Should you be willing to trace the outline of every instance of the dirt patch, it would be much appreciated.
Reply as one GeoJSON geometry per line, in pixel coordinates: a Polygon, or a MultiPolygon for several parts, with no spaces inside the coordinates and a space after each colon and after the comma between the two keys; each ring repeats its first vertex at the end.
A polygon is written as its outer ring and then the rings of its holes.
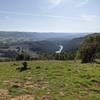
{"type": "Polygon", "coordinates": [[[24,83],[19,81],[20,80],[12,80],[14,81],[10,80],[5,80],[3,83],[3,84],[11,87],[14,86],[20,87],[23,88],[21,87],[26,88],[40,88],[44,89],[48,87],[48,82],[32,82],[31,79],[33,78],[29,77],[28,76],[28,80],[25,82],[24,83]]]}
{"type": "Polygon", "coordinates": [[[4,89],[0,89],[0,97],[3,96],[8,96],[9,92],[8,90],[4,89]]]}
{"type": "Polygon", "coordinates": [[[32,80],[32,77],[27,77],[27,80],[30,81],[32,80]]]}
{"type": "Polygon", "coordinates": [[[34,88],[34,83],[29,81],[27,81],[24,85],[25,88],[34,88]]]}
{"type": "Polygon", "coordinates": [[[10,80],[7,80],[3,81],[3,84],[11,87],[12,86],[17,85],[15,86],[22,87],[22,83],[17,81],[18,80],[14,81],[10,80]]]}
{"type": "Polygon", "coordinates": [[[10,97],[9,92],[8,90],[4,89],[0,89],[0,100],[9,100],[10,97]]]}
{"type": "Polygon", "coordinates": [[[3,85],[10,85],[11,81],[7,80],[5,80],[4,82],[3,80],[3,85]]]}
{"type": "Polygon", "coordinates": [[[12,100],[35,100],[35,96],[33,95],[24,95],[20,96],[17,96],[13,98],[10,99],[12,100]]]}
{"type": "Polygon", "coordinates": [[[66,95],[64,93],[64,92],[61,91],[59,94],[62,96],[66,95]]]}
{"type": "Polygon", "coordinates": [[[45,95],[40,99],[43,100],[52,100],[52,99],[49,95],[45,95]]]}
{"type": "Polygon", "coordinates": [[[48,87],[48,84],[46,83],[42,83],[36,82],[36,83],[28,81],[24,84],[25,89],[26,88],[40,88],[44,89],[48,87]]]}

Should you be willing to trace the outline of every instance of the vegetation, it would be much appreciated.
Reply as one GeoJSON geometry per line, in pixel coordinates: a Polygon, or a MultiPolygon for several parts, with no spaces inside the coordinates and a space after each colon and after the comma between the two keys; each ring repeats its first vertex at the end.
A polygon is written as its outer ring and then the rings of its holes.
{"type": "Polygon", "coordinates": [[[25,71],[31,68],[28,68],[28,66],[27,62],[23,62],[21,67],[16,68],[16,70],[18,70],[20,72],[25,71]]]}
{"type": "Polygon", "coordinates": [[[57,60],[74,60],[75,59],[77,50],[73,50],[75,51],[70,51],[59,53],[61,54],[55,54],[57,53],[53,54],[54,59],[57,60]]]}
{"type": "Polygon", "coordinates": [[[92,35],[94,36],[90,36],[85,40],[84,41],[81,46],[80,48],[80,52],[79,50],[80,53],[80,56],[82,60],[82,63],[88,63],[93,62],[95,58],[97,53],[100,53],[100,35],[92,35]]]}
{"type": "MultiPolygon", "coordinates": [[[[21,65],[22,62],[5,62],[0,63],[0,100],[11,100],[12,97],[13,99],[16,100],[15,98],[22,98],[20,97],[27,98],[25,97],[36,98],[33,100],[46,100],[44,99],[51,100],[100,100],[100,65],[95,63],[93,64],[81,64],[80,61],[75,61],[77,62],[71,61],[32,61],[28,62],[28,64],[31,68],[31,70],[27,70],[20,73],[21,72],[16,71],[16,68],[21,65]]],[[[30,99],[28,100],[32,100],[34,99],[30,99]]]]}
{"type": "MultiPolygon", "coordinates": [[[[69,42],[61,41],[60,42],[55,40],[51,41],[39,41],[35,42],[31,41],[26,41],[15,43],[11,43],[12,41],[13,40],[9,41],[7,36],[5,40],[9,42],[5,43],[1,39],[0,46],[0,57],[3,59],[0,61],[5,61],[5,57],[9,62],[1,62],[0,65],[0,100],[100,100],[100,64],[96,62],[87,64],[81,64],[84,63],[92,62],[97,58],[99,62],[100,60],[100,35],[96,34],[95,34],[84,37],[70,40],[69,42]],[[59,43],[64,43],[64,49],[60,54],[54,52],[56,51],[59,44],[59,43]],[[77,60],[74,59],[78,57],[78,58],[82,59],[82,62],[77,60]],[[80,47],[80,44],[82,40],[84,40],[81,45],[80,47]],[[31,60],[39,60],[37,61],[29,61],[31,60]]],[[[5,34],[6,35],[0,34],[5,37],[7,35],[5,34]]],[[[31,38],[30,36],[26,39],[31,38]]],[[[18,37],[20,36],[17,33],[18,37]]]]}
{"type": "Polygon", "coordinates": [[[23,60],[30,60],[31,58],[30,53],[24,50],[18,52],[17,51],[16,60],[20,60],[18,61],[23,60]]]}
{"type": "Polygon", "coordinates": [[[48,52],[48,56],[48,59],[53,58],[49,55],[50,53],[54,53],[59,49],[59,45],[63,45],[64,48],[63,51],[64,52],[68,51],[67,52],[75,50],[79,48],[80,44],[80,42],[85,38],[83,37],[77,38],[75,37],[84,36],[83,34],[69,34],[69,33],[67,34],[63,33],[59,34],[55,33],[46,33],[46,34],[44,33],[40,34],[42,33],[26,32],[1,32],[0,30],[0,58],[1,62],[3,57],[3,61],[4,59],[15,60],[15,59],[20,60],[24,59],[25,56],[25,59],[29,59],[30,60],[29,56],[32,55],[31,58],[33,59],[37,59],[41,57],[41,58],[44,59],[45,58],[43,55],[46,55],[47,55],[48,52]],[[25,54],[27,49],[29,54],[29,55],[25,55],[21,52],[19,53],[15,52],[19,49],[17,48],[23,49],[24,52],[25,50],[25,54]],[[35,57],[34,57],[34,53],[38,55],[35,55],[35,57]],[[43,54],[41,55],[37,53],[39,53],[43,54]],[[44,58],[43,58],[42,57],[42,56],[44,57],[44,58]]]}

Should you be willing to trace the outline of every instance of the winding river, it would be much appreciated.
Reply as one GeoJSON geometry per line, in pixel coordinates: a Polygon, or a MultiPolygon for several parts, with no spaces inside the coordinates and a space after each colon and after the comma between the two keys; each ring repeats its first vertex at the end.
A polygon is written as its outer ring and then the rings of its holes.
{"type": "Polygon", "coordinates": [[[59,50],[55,52],[57,53],[61,53],[63,49],[63,45],[59,45],[59,50]]]}

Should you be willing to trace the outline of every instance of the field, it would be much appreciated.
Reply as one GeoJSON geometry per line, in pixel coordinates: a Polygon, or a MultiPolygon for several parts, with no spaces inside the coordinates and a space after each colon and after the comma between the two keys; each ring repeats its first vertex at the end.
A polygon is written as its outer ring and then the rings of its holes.
{"type": "Polygon", "coordinates": [[[26,71],[20,72],[16,69],[16,68],[21,66],[22,62],[1,62],[0,65],[0,100],[100,100],[100,64],[92,63],[94,64],[81,64],[80,61],[32,61],[28,62],[28,67],[32,68],[26,71]]]}

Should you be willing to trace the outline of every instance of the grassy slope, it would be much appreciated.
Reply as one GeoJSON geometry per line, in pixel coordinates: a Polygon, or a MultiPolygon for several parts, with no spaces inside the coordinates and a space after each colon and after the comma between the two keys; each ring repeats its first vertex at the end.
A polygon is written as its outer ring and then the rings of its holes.
{"type": "MultiPolygon", "coordinates": [[[[6,62],[0,63],[0,89],[4,89],[8,90],[8,94],[7,97],[2,95],[3,100],[10,100],[8,99],[18,95],[27,94],[35,95],[35,99],[38,100],[43,100],[41,99],[45,97],[45,98],[49,98],[47,100],[100,100],[100,65],[98,64],[80,64],[80,62],[78,60],[77,62],[71,61],[31,61],[33,62],[28,62],[29,67],[32,69],[24,72],[19,72],[15,69],[21,65],[21,62],[6,62]],[[40,69],[36,69],[36,67],[39,67],[40,65],[40,69]],[[32,86],[33,84],[33,88],[32,86]],[[26,84],[27,83],[29,84],[26,84]]],[[[45,100],[47,99],[42,99],[45,100]]]]}

